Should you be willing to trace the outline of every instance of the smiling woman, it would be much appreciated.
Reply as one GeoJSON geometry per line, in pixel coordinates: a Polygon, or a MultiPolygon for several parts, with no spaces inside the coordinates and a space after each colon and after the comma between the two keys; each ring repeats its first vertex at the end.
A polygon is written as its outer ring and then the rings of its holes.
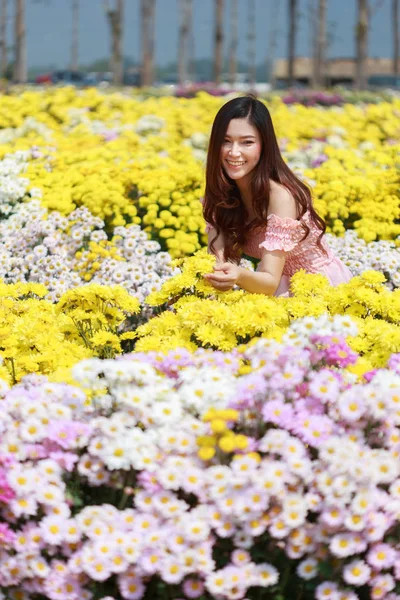
{"type": "Polygon", "coordinates": [[[246,119],[233,119],[229,124],[223,144],[221,153],[223,164],[227,174],[231,179],[241,181],[244,183],[258,163],[261,155],[261,141],[260,136],[256,128],[249,123],[246,119]]]}
{"type": "Polygon", "coordinates": [[[209,237],[209,251],[216,255],[218,262],[213,273],[205,276],[208,281],[219,290],[229,290],[236,284],[248,291],[270,295],[288,295],[292,275],[301,269],[311,273],[325,274],[333,285],[350,280],[352,275],[346,266],[332,253],[324,242],[325,223],[314,210],[310,190],[288,167],[281,156],[270,115],[264,104],[251,95],[230,100],[218,112],[212,128],[207,160],[205,197],[203,203],[203,213],[206,220],[209,237]],[[242,252],[261,261],[256,272],[250,272],[238,266],[242,252]]]}

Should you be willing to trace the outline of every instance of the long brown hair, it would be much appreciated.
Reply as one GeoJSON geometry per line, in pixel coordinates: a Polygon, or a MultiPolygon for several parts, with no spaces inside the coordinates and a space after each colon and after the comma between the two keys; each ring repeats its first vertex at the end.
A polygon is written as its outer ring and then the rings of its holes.
{"type": "MultiPolygon", "coordinates": [[[[263,103],[251,95],[232,99],[222,106],[214,120],[208,149],[206,171],[206,185],[203,206],[204,219],[215,228],[216,234],[209,247],[214,252],[213,243],[222,231],[225,240],[224,257],[226,261],[239,262],[242,248],[250,232],[262,229],[266,230],[270,193],[270,178],[284,186],[292,195],[296,203],[297,216],[298,220],[308,211],[312,221],[321,232],[317,243],[323,249],[321,239],[326,227],[324,221],[313,209],[310,189],[291,171],[282,158],[269,111],[263,103]],[[222,166],[221,149],[231,119],[245,119],[258,130],[262,144],[260,159],[254,170],[251,185],[253,211],[256,216],[253,222],[247,225],[248,214],[235,181],[228,177],[222,166]]],[[[302,222],[305,240],[310,231],[306,223],[302,222]]]]}

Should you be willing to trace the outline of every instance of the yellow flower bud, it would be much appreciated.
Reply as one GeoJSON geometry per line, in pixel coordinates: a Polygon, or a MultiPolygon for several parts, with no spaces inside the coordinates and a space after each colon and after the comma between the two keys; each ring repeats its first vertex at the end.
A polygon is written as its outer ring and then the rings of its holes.
{"type": "Polygon", "coordinates": [[[217,418],[218,419],[213,419],[210,424],[211,426],[212,431],[217,434],[219,433],[223,433],[227,429],[227,425],[225,421],[217,418]]]}
{"type": "Polygon", "coordinates": [[[218,413],[217,412],[214,408],[211,408],[203,415],[202,420],[206,422],[211,420],[215,418],[216,417],[218,413]]]}
{"type": "Polygon", "coordinates": [[[220,438],[218,445],[223,452],[229,453],[234,451],[236,447],[236,443],[235,436],[229,435],[225,435],[220,438]]]}
{"type": "Polygon", "coordinates": [[[215,448],[209,447],[201,447],[198,451],[198,455],[201,460],[207,461],[212,459],[215,455],[215,448]]]}
{"type": "Polygon", "coordinates": [[[245,455],[250,458],[255,460],[258,463],[262,462],[261,461],[261,455],[257,452],[250,452],[245,455]]]}
{"type": "Polygon", "coordinates": [[[238,435],[236,435],[234,441],[236,448],[242,450],[246,449],[248,447],[249,443],[247,436],[240,434],[238,435]]]}
{"type": "Polygon", "coordinates": [[[242,365],[241,367],[240,365],[238,372],[240,375],[244,375],[248,374],[252,372],[252,367],[249,365],[242,365]]]}
{"type": "Polygon", "coordinates": [[[165,228],[160,231],[159,234],[161,238],[169,238],[174,236],[174,230],[173,230],[169,228],[165,228]]]}
{"type": "Polygon", "coordinates": [[[227,409],[223,412],[225,413],[225,418],[229,421],[237,421],[239,418],[239,411],[238,411],[234,409],[227,409]]]}
{"type": "Polygon", "coordinates": [[[217,439],[215,436],[199,436],[197,439],[197,444],[198,446],[209,447],[213,447],[216,445],[217,439]]]}

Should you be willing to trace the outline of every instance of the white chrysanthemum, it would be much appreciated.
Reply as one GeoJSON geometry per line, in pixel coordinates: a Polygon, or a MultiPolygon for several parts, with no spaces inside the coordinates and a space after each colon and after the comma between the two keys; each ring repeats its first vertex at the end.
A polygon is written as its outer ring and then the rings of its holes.
{"type": "Polygon", "coordinates": [[[42,482],[41,486],[37,489],[35,495],[38,502],[44,505],[49,506],[57,506],[63,501],[64,497],[64,493],[62,489],[53,485],[49,485],[42,482]]]}
{"type": "Polygon", "coordinates": [[[371,575],[371,570],[369,566],[362,560],[355,560],[345,566],[343,572],[343,578],[346,583],[359,587],[367,583],[371,575]]]}
{"type": "Polygon", "coordinates": [[[384,483],[389,484],[399,476],[400,472],[400,464],[398,460],[390,455],[389,452],[382,450],[374,458],[372,464],[372,468],[373,478],[376,483],[384,483]]]}
{"type": "MultiPolygon", "coordinates": [[[[20,428],[20,433],[21,439],[27,442],[34,443],[42,440],[45,436],[47,429],[40,418],[36,417],[37,418],[28,418],[25,422],[21,423],[20,428]]],[[[42,409],[41,416],[44,417],[45,413],[45,409],[42,409]]],[[[38,413],[40,413],[39,406],[38,408],[38,413]]]]}
{"type": "Polygon", "coordinates": [[[29,560],[29,567],[34,575],[42,579],[46,578],[50,572],[50,568],[45,559],[41,557],[36,557],[29,560]]]}
{"type": "Polygon", "coordinates": [[[36,500],[33,496],[23,496],[12,499],[8,505],[8,507],[13,515],[16,518],[36,515],[38,510],[38,504],[36,500]]]}
{"type": "Polygon", "coordinates": [[[18,496],[29,495],[35,490],[36,486],[36,482],[35,473],[34,469],[17,464],[8,471],[7,476],[7,480],[9,484],[18,496]]]}
{"type": "Polygon", "coordinates": [[[389,488],[389,491],[392,496],[397,499],[400,499],[400,479],[395,479],[391,484],[389,488]]]}
{"type": "Polygon", "coordinates": [[[344,524],[349,531],[353,531],[357,532],[361,531],[365,529],[367,525],[367,521],[365,516],[360,514],[354,513],[350,513],[345,517],[344,524]]]}
{"type": "Polygon", "coordinates": [[[135,131],[141,135],[146,135],[156,133],[160,131],[165,125],[165,120],[155,115],[145,115],[138,119],[135,124],[135,131]]]}
{"type": "Polygon", "coordinates": [[[337,402],[337,406],[340,414],[346,421],[351,422],[356,422],[364,415],[366,407],[362,397],[360,398],[356,396],[354,389],[346,390],[339,396],[337,402]]]}
{"type": "Polygon", "coordinates": [[[175,398],[168,402],[157,402],[153,403],[151,412],[152,418],[155,424],[165,425],[179,422],[182,417],[182,406],[178,399],[175,398]]]}
{"type": "Polygon", "coordinates": [[[196,520],[192,520],[192,516],[190,519],[185,519],[183,523],[183,536],[191,542],[199,542],[203,541],[207,539],[210,533],[210,528],[208,524],[204,521],[196,520]]]}
{"type": "Polygon", "coordinates": [[[223,572],[224,571],[218,571],[213,573],[206,578],[206,588],[211,594],[216,595],[224,594],[227,583],[227,579],[223,572]]]}
{"type": "Polygon", "coordinates": [[[128,470],[131,465],[131,445],[129,440],[125,437],[118,440],[113,439],[109,439],[105,447],[99,452],[99,456],[107,467],[108,469],[113,470],[123,469],[128,470]]]}
{"type": "Polygon", "coordinates": [[[292,528],[296,528],[302,525],[305,521],[307,513],[307,504],[303,496],[298,495],[294,494],[287,494],[283,501],[283,507],[282,518],[288,527],[292,528]]]}
{"type": "Polygon", "coordinates": [[[276,584],[279,579],[279,573],[277,569],[273,566],[267,563],[257,564],[255,569],[257,584],[262,587],[269,587],[276,584]]]}
{"type": "Polygon", "coordinates": [[[52,545],[57,545],[61,543],[65,538],[65,534],[67,525],[67,520],[59,517],[50,515],[43,518],[40,524],[40,532],[44,540],[48,543],[52,545]]]}
{"type": "MultiPolygon", "coordinates": [[[[75,364],[72,368],[71,372],[73,379],[85,386],[92,386],[95,384],[99,385],[100,383],[98,377],[101,372],[102,374],[103,367],[103,363],[100,359],[94,358],[83,360],[75,364]]],[[[104,382],[102,382],[102,386],[104,387],[104,382]]]]}
{"type": "Polygon", "coordinates": [[[301,561],[296,568],[296,572],[299,577],[305,580],[310,580],[314,578],[318,573],[318,561],[313,558],[308,558],[301,561]]]}

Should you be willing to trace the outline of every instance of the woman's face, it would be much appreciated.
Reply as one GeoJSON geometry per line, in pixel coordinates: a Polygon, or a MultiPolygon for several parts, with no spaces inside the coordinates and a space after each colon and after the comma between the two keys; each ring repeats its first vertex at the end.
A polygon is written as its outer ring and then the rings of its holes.
{"type": "Polygon", "coordinates": [[[249,123],[247,119],[232,119],[228,126],[221,150],[221,158],[223,167],[227,175],[232,179],[238,181],[247,176],[251,173],[258,163],[260,158],[262,147],[260,135],[257,129],[249,123]]]}

